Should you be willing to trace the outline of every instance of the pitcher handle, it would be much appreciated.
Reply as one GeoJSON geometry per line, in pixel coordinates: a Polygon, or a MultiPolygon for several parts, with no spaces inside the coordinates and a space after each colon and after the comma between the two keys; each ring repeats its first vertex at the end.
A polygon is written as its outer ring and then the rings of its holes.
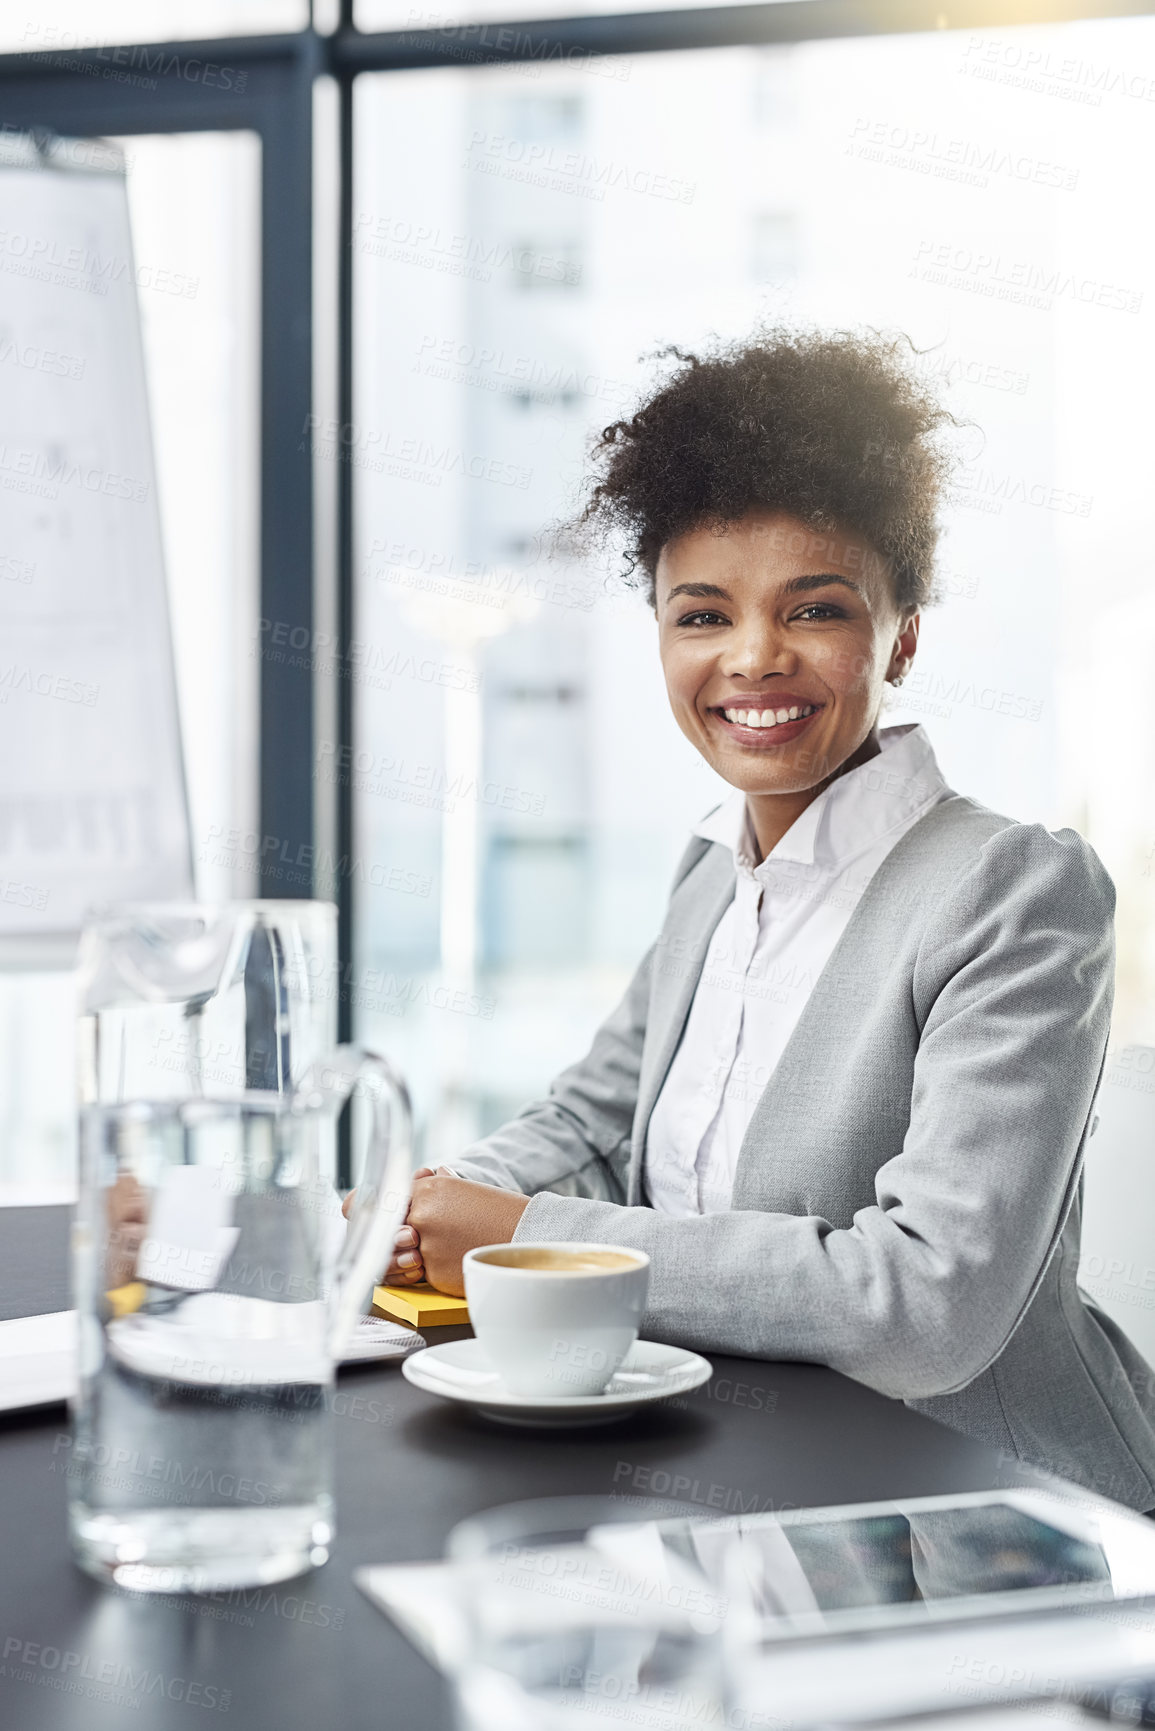
{"type": "Polygon", "coordinates": [[[329,1317],[330,1349],[335,1362],[341,1360],[366,1298],[386,1265],[409,1202],[414,1164],[412,1113],[407,1086],[385,1057],[353,1045],[342,1045],[303,1081],[294,1099],[294,1109],[310,1111],[329,1105],[339,1110],[355,1089],[363,1089],[370,1099],[371,1122],[364,1170],[357,1188],[344,1245],[337,1262],[329,1317]]]}

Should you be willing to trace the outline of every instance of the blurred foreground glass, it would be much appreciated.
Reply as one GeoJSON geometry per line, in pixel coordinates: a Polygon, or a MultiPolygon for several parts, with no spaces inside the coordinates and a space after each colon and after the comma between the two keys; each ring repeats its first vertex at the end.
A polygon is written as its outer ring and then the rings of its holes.
{"type": "Polygon", "coordinates": [[[154,1591],[207,1591],[285,1579],[326,1560],[334,1521],[329,1462],[332,1373],[406,1207],[413,1161],[409,1102],[405,1086],[381,1057],[331,1042],[336,1020],[336,909],[325,903],[280,901],[214,906],[142,906],[111,910],[89,923],[81,944],[81,1161],[73,1272],[80,1320],[80,1385],[69,1474],[72,1540],[81,1567],[125,1587],[154,1591]],[[335,1184],[335,1123],[353,1093],[365,1098],[370,1118],[369,1145],[347,1233],[335,1184]]]}
{"type": "Polygon", "coordinates": [[[1149,1597],[1155,1546],[1148,1522],[1100,1499],[1017,1490],[909,1499],[892,1503],[711,1518],[701,1508],[645,1498],[564,1498],[494,1509],[464,1522],[451,1533],[447,1552],[463,1571],[452,1642],[460,1731],[552,1731],[592,1722],[684,1731],[693,1726],[875,1726],[998,1703],[1104,1702],[1127,1695],[1130,1713],[1142,1689],[1117,1689],[1118,1679],[1151,1676],[1155,1655],[1149,1597]]]}
{"type": "MultiPolygon", "coordinates": [[[[637,1509],[609,1498],[587,1496],[534,1500],[493,1509],[460,1523],[449,1535],[446,1554],[476,1577],[459,1599],[452,1674],[459,1731],[561,1731],[591,1723],[640,1727],[645,1731],[683,1731],[709,1724],[728,1724],[721,1658],[722,1598],[668,1568],[651,1521],[639,1523],[637,1509]]],[[[647,1498],[647,1512],[657,1518],[685,1515],[685,1506],[647,1498]]]]}

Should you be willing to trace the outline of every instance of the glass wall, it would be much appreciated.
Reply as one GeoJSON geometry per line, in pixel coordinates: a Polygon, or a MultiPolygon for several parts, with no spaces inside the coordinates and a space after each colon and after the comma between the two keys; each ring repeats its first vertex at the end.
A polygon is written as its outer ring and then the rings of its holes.
{"type": "Polygon", "coordinates": [[[1136,791],[1155,773],[1151,556],[1143,525],[1155,240],[1136,199],[1155,98],[1155,21],[1142,19],[974,34],[956,32],[628,59],[613,78],[591,63],[364,76],[357,87],[356,420],[330,452],[356,472],[359,622],[357,735],[350,767],[357,793],[358,975],[363,1032],[397,1053],[414,1078],[434,1158],[532,1096],[583,1044],[657,930],[670,874],[688,831],[720,791],[667,715],[650,619],[640,598],[547,533],[574,510],[590,435],[628,409],[659,371],[655,348],[741,335],[777,319],[904,330],[960,420],[960,459],[942,557],[942,603],[926,614],[919,663],[890,719],[925,723],[953,786],[1017,817],[1079,828],[1101,852],[1120,887],[1118,1041],[1155,1040],[1155,827],[1136,791]],[[482,718],[480,749],[462,752],[462,715],[482,718]]]}

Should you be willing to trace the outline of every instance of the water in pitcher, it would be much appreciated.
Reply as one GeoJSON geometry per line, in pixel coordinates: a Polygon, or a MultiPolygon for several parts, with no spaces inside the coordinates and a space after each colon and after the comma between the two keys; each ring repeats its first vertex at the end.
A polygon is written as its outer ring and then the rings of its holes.
{"type": "Polygon", "coordinates": [[[321,1113],[287,1112],[283,1098],[250,1094],[237,1102],[187,1101],[86,1107],[82,1114],[83,1207],[76,1229],[76,1275],[81,1313],[81,1397],[68,1464],[73,1542],[86,1568],[121,1585],[163,1591],[218,1590],[244,1583],[284,1579],[326,1559],[332,1527],[328,1416],[332,1375],[330,1290],[344,1228],[332,1179],[332,1121],[321,1113]]]}

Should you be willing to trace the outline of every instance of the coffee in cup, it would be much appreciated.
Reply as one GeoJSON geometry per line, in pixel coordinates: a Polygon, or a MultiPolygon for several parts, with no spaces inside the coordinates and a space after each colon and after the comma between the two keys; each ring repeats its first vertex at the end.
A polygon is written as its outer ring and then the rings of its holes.
{"type": "Polygon", "coordinates": [[[625,1269],[639,1266],[634,1253],[605,1249],[563,1249],[540,1246],[519,1247],[510,1245],[498,1247],[491,1252],[479,1253],[478,1260],[501,1267],[525,1268],[575,1274],[601,1271],[607,1269],[625,1269]]]}
{"type": "Polygon", "coordinates": [[[649,1280],[649,1259],[645,1253],[611,1245],[558,1242],[492,1245],[471,1250],[463,1260],[464,1283],[473,1331],[510,1392],[550,1399],[595,1395],[603,1392],[636,1339],[644,1312],[649,1280]]]}

